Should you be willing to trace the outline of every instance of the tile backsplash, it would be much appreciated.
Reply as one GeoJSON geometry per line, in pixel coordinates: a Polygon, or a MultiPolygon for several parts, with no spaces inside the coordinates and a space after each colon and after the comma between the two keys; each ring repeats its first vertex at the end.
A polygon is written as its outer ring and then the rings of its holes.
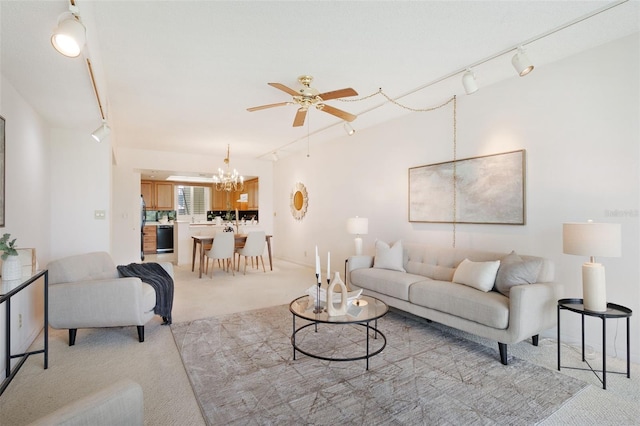
{"type": "Polygon", "coordinates": [[[159,221],[161,217],[166,216],[168,220],[176,220],[176,210],[170,210],[168,211],[164,210],[146,210],[146,222],[155,222],[159,221]]]}

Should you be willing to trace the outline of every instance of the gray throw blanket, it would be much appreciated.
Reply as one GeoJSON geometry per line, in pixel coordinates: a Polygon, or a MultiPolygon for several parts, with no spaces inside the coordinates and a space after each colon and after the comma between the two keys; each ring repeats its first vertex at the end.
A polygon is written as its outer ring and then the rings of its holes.
{"type": "Polygon", "coordinates": [[[160,264],[156,263],[132,263],[128,265],[118,265],[117,269],[121,277],[137,277],[154,288],[156,295],[156,304],[154,308],[154,313],[161,316],[164,321],[163,325],[169,325],[172,321],[171,313],[172,309],[174,290],[174,283],[172,278],[160,264]]]}

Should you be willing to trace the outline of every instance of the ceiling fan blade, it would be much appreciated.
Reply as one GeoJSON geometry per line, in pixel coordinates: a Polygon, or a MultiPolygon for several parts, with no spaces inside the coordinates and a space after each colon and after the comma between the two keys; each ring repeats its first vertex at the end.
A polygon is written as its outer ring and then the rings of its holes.
{"type": "Polygon", "coordinates": [[[356,119],[357,116],[342,110],[333,107],[325,104],[321,104],[317,106],[319,110],[326,112],[344,120],[350,122],[356,119]]]}
{"type": "Polygon", "coordinates": [[[358,94],[354,89],[350,88],[344,88],[346,89],[334,90],[336,91],[326,92],[321,94],[318,96],[324,100],[338,99],[336,98],[339,98],[353,96],[357,96],[358,94]]]}
{"type": "Polygon", "coordinates": [[[293,126],[294,127],[299,127],[303,125],[306,117],[307,112],[307,108],[299,108],[294,119],[293,126]]]}
{"type": "Polygon", "coordinates": [[[281,103],[270,104],[259,106],[248,108],[246,109],[251,112],[269,108],[287,105],[292,104],[292,102],[279,102],[281,103]]]}
{"type": "Polygon", "coordinates": [[[293,96],[298,96],[301,94],[296,91],[282,84],[278,83],[268,83],[268,85],[269,85],[285,92],[293,96]]]}

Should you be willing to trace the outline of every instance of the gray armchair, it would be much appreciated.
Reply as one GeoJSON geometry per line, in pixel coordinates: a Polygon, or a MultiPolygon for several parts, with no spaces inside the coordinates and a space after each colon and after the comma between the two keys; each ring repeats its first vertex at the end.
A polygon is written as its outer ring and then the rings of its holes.
{"type": "MultiPolygon", "coordinates": [[[[55,329],[69,329],[69,346],[74,345],[78,328],[87,328],[133,326],[137,327],[139,341],[144,342],[144,325],[155,315],[156,295],[154,288],[135,277],[120,278],[118,271],[110,255],[105,252],[96,252],[63,258],[50,262],[47,266],[49,273],[49,324],[55,329]]],[[[171,263],[165,262],[160,264],[173,279],[173,267],[171,263]]]]}

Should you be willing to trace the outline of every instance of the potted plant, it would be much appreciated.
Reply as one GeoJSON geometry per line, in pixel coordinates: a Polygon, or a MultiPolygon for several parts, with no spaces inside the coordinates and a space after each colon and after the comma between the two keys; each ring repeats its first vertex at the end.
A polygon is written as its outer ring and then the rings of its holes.
{"type": "Polygon", "coordinates": [[[22,270],[21,263],[18,256],[18,253],[15,247],[16,239],[10,240],[10,234],[6,233],[0,239],[0,251],[2,251],[1,260],[2,258],[2,280],[12,280],[20,278],[22,275],[22,270]]]}

